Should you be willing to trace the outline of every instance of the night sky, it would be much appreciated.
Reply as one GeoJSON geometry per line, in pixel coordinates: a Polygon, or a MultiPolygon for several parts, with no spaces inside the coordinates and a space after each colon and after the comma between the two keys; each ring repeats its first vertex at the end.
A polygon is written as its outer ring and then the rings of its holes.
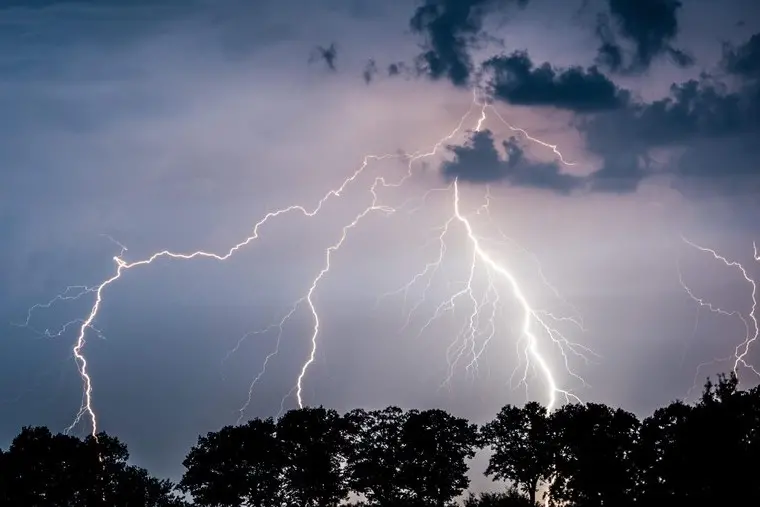
{"type": "MultiPolygon", "coordinates": [[[[557,345],[534,323],[538,343],[559,389],[645,415],[664,403],[695,396],[707,376],[734,368],[736,347],[755,335],[752,285],[739,270],[686,242],[709,248],[744,267],[748,279],[759,279],[760,213],[760,4],[755,0],[269,0],[246,1],[156,0],[5,0],[0,9],[0,445],[4,447],[24,425],[46,425],[61,432],[74,421],[82,400],[82,383],[72,349],[97,295],[72,286],[96,287],[116,274],[115,255],[130,264],[163,250],[185,254],[200,250],[221,254],[248,237],[265,214],[297,204],[310,211],[328,194],[319,212],[309,217],[296,210],[273,217],[258,229],[258,236],[223,262],[207,258],[176,260],[164,257],[126,271],[105,289],[85,347],[99,427],[126,442],[136,463],[161,476],[179,478],[182,459],[198,435],[235,422],[268,355],[266,371],[254,386],[243,417],[269,417],[298,405],[293,388],[311,349],[314,319],[305,296],[326,264],[326,250],[345,237],[311,295],[319,319],[318,348],[303,380],[303,403],[345,410],[358,407],[443,408],[478,423],[490,420],[504,403],[549,402],[547,378],[526,347],[521,304],[508,283],[476,257],[465,226],[455,215],[453,192],[485,251],[513,275],[533,310],[577,345],[557,345]]],[[[742,386],[755,386],[759,379],[748,366],[738,365],[742,386]]],[[[81,437],[92,431],[86,416],[71,431],[81,437]]],[[[760,363],[760,347],[748,347],[746,364],[760,363]]]]}

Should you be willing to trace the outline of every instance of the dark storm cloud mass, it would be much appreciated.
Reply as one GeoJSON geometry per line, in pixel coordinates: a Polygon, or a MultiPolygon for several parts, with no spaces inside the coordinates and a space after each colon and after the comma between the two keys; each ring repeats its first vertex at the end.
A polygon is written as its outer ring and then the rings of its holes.
{"type": "Polygon", "coordinates": [[[484,63],[484,68],[492,76],[489,82],[490,91],[493,97],[515,105],[536,106],[548,106],[582,113],[620,108],[629,102],[629,93],[619,88],[595,67],[586,69],[576,66],[565,69],[557,69],[546,63],[536,68],[525,50],[494,57],[484,63]]]}
{"type": "Polygon", "coordinates": [[[507,157],[503,159],[496,149],[492,133],[488,130],[473,133],[468,143],[461,146],[449,146],[448,149],[454,156],[453,160],[445,162],[442,167],[443,176],[448,180],[456,179],[473,183],[483,183],[504,182],[516,186],[548,190],[564,194],[568,193],[582,185],[582,179],[568,174],[561,173],[557,163],[534,162],[527,159],[524,151],[518,144],[516,138],[512,137],[502,142],[507,157]]]}
{"type": "Polygon", "coordinates": [[[729,45],[724,46],[724,60],[723,65],[728,72],[746,79],[756,79],[760,78],[760,34],[754,34],[745,44],[741,45],[737,48],[729,45]]]}
{"type": "Polygon", "coordinates": [[[512,4],[522,9],[528,4],[528,0],[425,0],[424,4],[418,7],[410,21],[410,25],[412,32],[425,36],[424,52],[417,57],[417,72],[434,80],[448,79],[456,86],[467,86],[474,68],[469,50],[488,38],[483,29],[484,17],[489,13],[503,9],[512,4]]]}
{"type": "Polygon", "coordinates": [[[649,175],[664,174],[676,177],[676,186],[688,191],[707,186],[713,191],[744,192],[757,192],[760,178],[760,152],[756,140],[760,132],[760,85],[756,78],[758,65],[757,34],[746,42],[727,52],[724,65],[729,71],[741,78],[739,84],[729,87],[706,73],[700,79],[672,85],[668,97],[648,103],[632,103],[626,108],[593,117],[581,123],[590,150],[603,157],[604,167],[598,176],[608,176],[624,188],[635,188],[637,182],[649,175]],[[676,160],[656,172],[651,169],[650,151],[657,148],[678,149],[681,153],[676,160]]]}
{"type": "Polygon", "coordinates": [[[696,139],[721,137],[744,133],[756,129],[758,125],[757,113],[757,86],[751,85],[734,92],[727,92],[724,86],[706,77],[700,80],[692,80],[671,86],[670,96],[650,103],[635,104],[616,115],[600,118],[598,123],[591,122],[597,128],[605,128],[608,134],[614,132],[620,142],[633,141],[651,147],[671,145],[696,139]],[[617,121],[617,127],[612,123],[617,121]]]}
{"type": "Polygon", "coordinates": [[[601,168],[583,179],[563,174],[555,168],[539,164],[534,167],[524,158],[521,150],[509,142],[503,146],[510,156],[505,160],[500,159],[490,134],[476,134],[469,145],[451,149],[456,159],[441,166],[445,178],[457,177],[475,183],[506,181],[513,185],[543,188],[564,192],[581,187],[593,192],[628,193],[636,191],[643,179],[655,176],[673,176],[676,189],[693,192],[708,188],[714,192],[742,193],[755,192],[760,188],[760,148],[755,140],[760,133],[760,84],[758,80],[760,35],[754,35],[741,45],[724,48],[723,68],[740,81],[731,86],[704,72],[700,78],[673,84],[667,97],[649,102],[632,99],[631,93],[619,87],[595,67],[556,69],[547,63],[536,68],[525,51],[494,57],[484,63],[484,69],[490,71],[489,89],[494,98],[515,105],[552,107],[577,113],[576,123],[585,135],[587,149],[602,160],[601,168]],[[673,160],[662,165],[651,153],[656,149],[678,150],[673,160]],[[535,179],[525,176],[530,166],[535,179]]]}
{"type": "Polygon", "coordinates": [[[597,36],[602,40],[597,60],[614,72],[639,72],[647,70],[655,58],[664,55],[669,56],[678,66],[685,67],[692,65],[695,61],[689,54],[672,46],[672,42],[678,34],[679,28],[677,14],[683,3],[677,0],[608,0],[609,15],[601,14],[598,19],[597,36]],[[632,51],[627,51],[625,45],[632,45],[632,51]]]}
{"type": "Polygon", "coordinates": [[[648,162],[640,155],[628,152],[622,152],[608,158],[602,168],[585,177],[564,173],[557,162],[541,162],[529,160],[515,137],[511,137],[501,143],[505,155],[503,159],[497,148],[492,133],[488,130],[473,133],[468,142],[460,146],[447,146],[449,152],[453,154],[453,159],[442,164],[441,171],[445,180],[450,181],[455,179],[474,184],[506,183],[510,186],[543,190],[562,195],[568,195],[574,191],[584,191],[610,193],[629,193],[636,190],[640,181],[650,174],[645,168],[648,162]]]}
{"type": "MultiPolygon", "coordinates": [[[[443,0],[427,0],[415,12],[410,22],[413,33],[425,36],[424,51],[416,60],[416,74],[435,80],[445,79],[459,87],[469,86],[474,75],[485,77],[488,91],[492,98],[512,105],[556,108],[579,114],[576,123],[585,136],[588,150],[602,160],[601,168],[580,182],[549,177],[546,167],[541,169],[541,185],[517,176],[516,166],[499,159],[491,138],[475,136],[470,145],[454,152],[458,159],[443,167],[444,177],[458,175],[470,182],[509,180],[513,185],[540,186],[561,191],[582,186],[592,191],[625,193],[634,192],[645,178],[659,175],[676,176],[678,186],[689,180],[711,185],[722,178],[722,190],[742,188],[728,175],[754,178],[757,173],[759,149],[750,140],[757,134],[760,115],[759,86],[754,80],[760,73],[760,36],[755,36],[739,46],[724,45],[723,70],[743,80],[738,89],[727,86],[705,71],[700,78],[673,84],[668,97],[650,102],[635,99],[631,92],[621,87],[601,71],[600,66],[614,73],[639,73],[648,70],[656,58],[668,57],[682,68],[695,63],[689,54],[673,46],[680,29],[678,16],[683,4],[677,0],[607,0],[608,14],[600,16],[596,31],[603,43],[597,56],[598,65],[557,67],[548,62],[536,66],[526,50],[491,57],[479,68],[474,67],[470,51],[491,37],[483,30],[487,17],[512,4],[523,9],[529,2],[477,0],[458,2],[443,0]],[[656,149],[678,149],[680,154],[666,164],[661,163],[650,153],[656,149]],[[479,169],[473,167],[476,160],[485,165],[479,169]]],[[[364,73],[365,82],[370,82],[378,72],[373,60],[364,73]]],[[[393,76],[409,70],[400,63],[388,66],[388,75],[393,76]]]]}

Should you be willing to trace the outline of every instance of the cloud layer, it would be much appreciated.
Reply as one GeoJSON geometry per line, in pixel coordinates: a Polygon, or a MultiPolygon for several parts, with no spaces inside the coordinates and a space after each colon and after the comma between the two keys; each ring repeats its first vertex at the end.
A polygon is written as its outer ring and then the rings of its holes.
{"type": "Polygon", "coordinates": [[[677,66],[686,67],[694,64],[694,58],[684,51],[673,47],[672,43],[679,31],[678,12],[683,5],[679,0],[608,0],[609,13],[601,13],[598,18],[596,33],[601,42],[598,52],[597,60],[611,71],[619,73],[634,73],[646,71],[657,57],[668,56],[677,66]],[[632,46],[628,50],[625,46],[632,46]]]}

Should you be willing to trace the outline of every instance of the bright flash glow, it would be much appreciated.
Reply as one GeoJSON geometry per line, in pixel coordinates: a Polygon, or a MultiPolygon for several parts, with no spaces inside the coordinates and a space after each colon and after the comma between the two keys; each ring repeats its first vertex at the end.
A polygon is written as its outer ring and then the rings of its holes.
{"type": "MultiPolygon", "coordinates": [[[[698,304],[700,308],[704,308],[713,313],[724,316],[738,318],[743,324],[746,331],[744,340],[735,347],[734,353],[731,357],[717,359],[699,364],[695,377],[695,382],[690,391],[696,388],[701,368],[713,364],[733,359],[733,371],[738,374],[740,365],[760,377],[760,372],[749,362],[747,357],[753,343],[757,341],[760,336],[760,327],[757,315],[758,300],[757,289],[758,282],[749,273],[746,267],[739,262],[728,259],[713,249],[699,245],[682,236],[683,243],[701,252],[706,253],[727,267],[735,269],[747,283],[751,289],[751,309],[747,316],[736,310],[725,310],[697,296],[694,292],[685,282],[679,268],[679,282],[689,297],[698,304]]],[[[753,241],[753,257],[755,261],[760,261],[760,256],[756,245],[753,241]]]]}
{"type": "MultiPolygon", "coordinates": [[[[467,371],[476,371],[480,358],[493,338],[504,335],[507,327],[500,318],[508,301],[516,303],[521,315],[520,337],[517,342],[518,357],[525,359],[520,375],[520,383],[527,389],[530,371],[537,371],[543,380],[548,408],[554,408],[560,395],[566,401],[580,399],[569,390],[561,387],[560,376],[571,376],[585,384],[570,368],[569,354],[588,361],[586,354],[594,355],[592,351],[567,339],[555,326],[564,323],[575,324],[583,330],[582,321],[576,311],[572,316],[557,315],[534,307],[530,302],[516,275],[500,258],[485,246],[483,237],[477,233],[470,216],[462,211],[460,182],[455,180],[447,187],[428,190],[421,198],[420,208],[426,204],[428,196],[434,192],[449,192],[452,200],[452,214],[444,219],[437,239],[440,247],[438,256],[400,290],[407,291],[419,281],[426,279],[425,295],[430,290],[432,277],[439,272],[447,251],[447,242],[454,241],[470,250],[469,269],[470,275],[463,288],[455,292],[437,308],[421,333],[436,319],[452,309],[460,298],[467,298],[471,306],[462,331],[448,349],[450,373],[463,357],[469,357],[467,371]],[[562,373],[555,371],[544,351],[552,346],[564,357],[562,373]],[[475,282],[477,272],[484,272],[489,282],[484,293],[478,294],[475,282]],[[480,335],[485,337],[479,346],[475,341],[480,335]]],[[[162,260],[191,260],[204,258],[223,262],[238,251],[257,240],[263,227],[280,216],[294,212],[308,218],[317,215],[329,199],[338,198],[369,169],[370,163],[387,159],[401,159],[407,161],[407,169],[397,180],[388,180],[383,176],[376,176],[368,190],[372,196],[372,203],[342,226],[338,239],[324,251],[324,264],[309,284],[306,292],[275,325],[242,337],[228,354],[234,353],[248,336],[278,329],[276,347],[265,359],[250,385],[246,401],[239,411],[238,423],[251,402],[255,386],[265,373],[271,358],[278,353],[284,327],[302,306],[306,306],[312,319],[309,354],[301,367],[293,388],[283,401],[294,393],[299,407],[304,405],[303,386],[318,351],[323,316],[315,303],[314,297],[321,283],[331,270],[334,254],[345,245],[350,233],[369,215],[377,212],[386,215],[396,213],[404,207],[394,208],[380,203],[379,190],[399,188],[413,176],[416,161],[438,155],[444,145],[463,133],[467,121],[478,108],[480,113],[473,130],[479,131],[487,120],[488,109],[508,128],[523,135],[527,140],[552,151],[563,164],[570,165],[556,146],[531,136],[523,129],[509,124],[492,106],[481,103],[473,95],[473,103],[456,127],[429,150],[406,155],[368,155],[357,169],[336,188],[327,192],[312,209],[302,205],[294,205],[267,213],[253,226],[251,234],[222,253],[203,251],[180,253],[162,250],[144,259],[130,262],[123,259],[127,249],[113,240],[122,250],[114,259],[116,269],[112,276],[93,286],[71,286],[48,302],[29,309],[25,325],[29,326],[33,311],[49,307],[58,302],[93,295],[94,301],[86,318],[67,323],[58,333],[45,333],[52,336],[62,334],[72,325],[77,324],[77,333],[73,348],[73,355],[84,387],[81,406],[68,430],[74,429],[84,417],[88,420],[93,436],[98,432],[98,421],[93,400],[93,382],[85,352],[88,330],[98,332],[94,325],[103,305],[105,290],[128,271],[162,260]]],[[[486,188],[486,201],[475,214],[490,217],[491,193],[486,188]]],[[[502,244],[514,243],[496,227],[502,244]]],[[[541,278],[558,298],[560,294],[545,279],[538,264],[541,278]]],[[[414,306],[410,315],[420,308],[424,298],[414,306]]]]}

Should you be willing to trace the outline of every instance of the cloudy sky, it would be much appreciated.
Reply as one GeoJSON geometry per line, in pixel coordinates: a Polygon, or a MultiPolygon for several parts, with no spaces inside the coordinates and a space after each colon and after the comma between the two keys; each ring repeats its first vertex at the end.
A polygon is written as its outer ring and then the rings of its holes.
{"type": "MultiPolygon", "coordinates": [[[[198,434],[236,422],[266,358],[277,347],[278,324],[300,300],[279,334],[278,353],[253,387],[244,417],[275,415],[298,404],[292,388],[310,352],[315,319],[306,300],[310,294],[319,319],[318,347],[302,383],[302,402],[344,409],[393,405],[443,408],[481,423],[506,403],[549,402],[553,393],[522,331],[524,295],[537,317],[554,325],[568,341],[542,333],[540,322],[532,321],[537,347],[559,389],[646,415],[657,406],[692,394],[706,376],[734,367],[734,349],[753,333],[752,287],[736,269],[683,241],[714,249],[760,277],[752,241],[760,243],[760,8],[755,0],[6,0],[0,9],[0,445],[5,445],[24,424],[63,429],[73,422],[81,403],[82,385],[73,353],[81,321],[90,314],[96,294],[68,286],[93,288],[117,274],[114,255],[128,263],[149,258],[155,251],[224,253],[249,236],[266,213],[301,204],[310,213],[329,194],[313,217],[294,209],[264,222],[256,238],[225,260],[161,258],[126,270],[101,292],[102,304],[85,338],[98,426],[128,443],[136,462],[154,473],[177,478],[181,461],[198,434]],[[698,297],[735,315],[714,315],[687,294],[681,280],[698,297]],[[476,255],[464,221],[493,265],[476,255]],[[500,270],[510,273],[520,286],[517,295],[500,270]]],[[[745,386],[757,379],[746,366],[738,370],[745,386]]],[[[91,430],[88,417],[72,429],[80,436],[91,430]]],[[[760,361],[760,350],[749,348],[745,362],[760,361]]]]}

